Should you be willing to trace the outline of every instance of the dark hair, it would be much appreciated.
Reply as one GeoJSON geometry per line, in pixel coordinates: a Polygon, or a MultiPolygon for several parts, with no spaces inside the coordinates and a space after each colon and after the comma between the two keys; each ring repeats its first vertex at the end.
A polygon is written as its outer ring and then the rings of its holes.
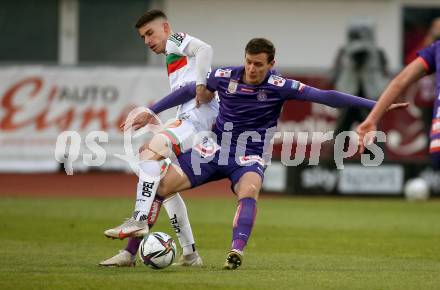
{"type": "Polygon", "coordinates": [[[266,53],[268,62],[270,62],[274,60],[275,54],[275,48],[272,42],[264,38],[252,38],[247,44],[245,49],[245,53],[248,54],[255,54],[266,53]]]}
{"type": "Polygon", "coordinates": [[[137,21],[135,25],[135,28],[139,29],[140,28],[144,25],[156,19],[161,18],[167,19],[167,17],[163,11],[155,9],[151,10],[149,10],[144,13],[137,21]]]}

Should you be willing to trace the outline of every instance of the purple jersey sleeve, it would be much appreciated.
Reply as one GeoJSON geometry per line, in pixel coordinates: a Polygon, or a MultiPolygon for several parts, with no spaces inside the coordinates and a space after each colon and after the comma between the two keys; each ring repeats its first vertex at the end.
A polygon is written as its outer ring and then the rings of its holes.
{"type": "Polygon", "coordinates": [[[423,59],[425,63],[425,67],[427,74],[430,74],[436,71],[436,67],[435,54],[436,50],[434,46],[439,45],[440,41],[437,41],[417,52],[417,55],[423,59]]]}
{"type": "Polygon", "coordinates": [[[280,90],[281,95],[287,100],[293,99],[318,103],[337,108],[352,107],[373,108],[376,103],[375,101],[370,100],[333,90],[322,90],[309,86],[303,84],[295,80],[287,79],[284,85],[280,90]]]}
{"type": "Polygon", "coordinates": [[[212,92],[216,91],[220,81],[222,80],[226,80],[230,79],[233,72],[234,67],[226,67],[222,68],[218,68],[213,70],[209,73],[208,72],[207,81],[207,86],[206,84],[207,89],[211,91],[212,92]]]}
{"type": "Polygon", "coordinates": [[[207,77],[207,81],[206,88],[212,92],[216,91],[217,85],[218,83],[214,76],[214,72],[210,72],[207,77]]]}
{"type": "Polygon", "coordinates": [[[157,114],[168,109],[172,108],[185,103],[189,101],[194,98],[195,98],[196,94],[196,88],[195,81],[189,84],[178,89],[164,97],[159,101],[149,108],[153,111],[153,112],[157,114]]]}

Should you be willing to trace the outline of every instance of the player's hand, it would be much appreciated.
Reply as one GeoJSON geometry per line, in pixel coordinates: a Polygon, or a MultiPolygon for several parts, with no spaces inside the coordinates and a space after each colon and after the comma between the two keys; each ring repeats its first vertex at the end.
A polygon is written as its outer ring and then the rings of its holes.
{"type": "Polygon", "coordinates": [[[197,85],[196,90],[196,106],[198,107],[202,104],[209,103],[213,98],[214,97],[214,93],[213,93],[207,89],[205,85],[197,85]]]}
{"type": "Polygon", "coordinates": [[[373,143],[374,141],[374,136],[372,133],[368,134],[370,132],[375,131],[377,131],[377,127],[376,123],[372,122],[367,119],[359,125],[356,129],[357,135],[358,133],[358,141],[359,146],[358,151],[361,155],[364,151],[365,149],[364,138],[368,133],[367,139],[365,140],[368,145],[373,143]]]}
{"type": "Polygon", "coordinates": [[[392,104],[388,107],[387,112],[398,109],[402,109],[408,107],[409,103],[405,102],[406,103],[400,103],[392,104]]]}
{"type": "Polygon", "coordinates": [[[129,129],[131,124],[131,127],[135,130],[137,130],[143,127],[149,123],[154,119],[152,114],[148,112],[142,112],[138,114],[133,118],[128,118],[120,125],[120,129],[124,131],[129,129]]]}

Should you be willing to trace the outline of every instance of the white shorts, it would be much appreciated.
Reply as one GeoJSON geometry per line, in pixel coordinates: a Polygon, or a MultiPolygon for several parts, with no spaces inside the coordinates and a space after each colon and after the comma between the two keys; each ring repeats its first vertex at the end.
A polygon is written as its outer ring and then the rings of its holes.
{"type": "Polygon", "coordinates": [[[175,156],[179,156],[180,154],[188,151],[196,144],[200,143],[199,141],[193,139],[201,132],[206,132],[204,136],[211,132],[218,113],[218,103],[211,102],[211,104],[201,105],[199,108],[195,107],[185,112],[179,113],[177,118],[178,119],[167,125],[166,129],[158,133],[165,137],[169,146],[174,152],[175,156]]]}
{"type": "Polygon", "coordinates": [[[178,119],[169,125],[162,131],[158,133],[163,136],[164,136],[167,141],[169,146],[174,153],[176,157],[185,152],[189,151],[192,147],[194,143],[193,139],[197,135],[198,131],[192,122],[188,120],[182,120],[178,119]]]}
{"type": "Polygon", "coordinates": [[[217,100],[213,99],[210,103],[206,104],[202,104],[200,107],[196,107],[196,103],[194,99],[193,99],[180,107],[177,114],[177,119],[188,120],[192,123],[194,127],[198,132],[203,131],[211,131],[214,124],[219,111],[219,104],[217,100]]]}

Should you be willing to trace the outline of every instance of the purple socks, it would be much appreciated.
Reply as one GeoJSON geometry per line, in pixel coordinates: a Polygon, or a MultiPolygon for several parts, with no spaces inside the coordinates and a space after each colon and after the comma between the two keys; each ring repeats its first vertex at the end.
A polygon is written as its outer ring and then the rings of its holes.
{"type": "Polygon", "coordinates": [[[136,255],[137,252],[139,247],[142,240],[142,238],[138,238],[130,237],[128,241],[128,243],[125,249],[127,251],[133,255],[136,255]]]}
{"type": "Polygon", "coordinates": [[[256,200],[252,198],[244,198],[239,200],[237,209],[235,217],[234,216],[233,227],[232,244],[231,248],[242,252],[247,243],[251,233],[254,223],[256,215],[256,200]]]}

